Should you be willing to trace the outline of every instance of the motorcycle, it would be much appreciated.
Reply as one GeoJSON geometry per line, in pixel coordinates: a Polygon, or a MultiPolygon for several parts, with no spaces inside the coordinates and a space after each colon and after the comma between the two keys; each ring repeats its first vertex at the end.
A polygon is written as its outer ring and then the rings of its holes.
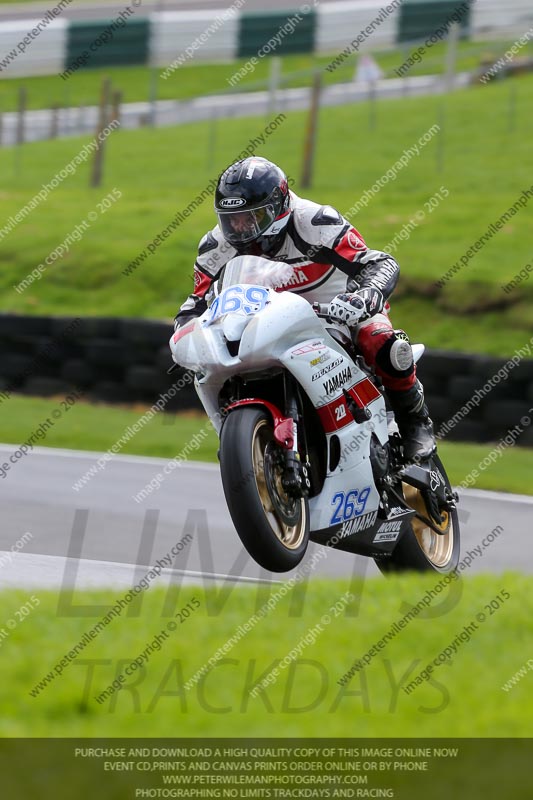
{"type": "MultiPolygon", "coordinates": [[[[194,372],[197,393],[220,438],[219,458],[223,488],[230,515],[244,547],[256,562],[271,572],[286,572],[296,567],[304,556],[309,541],[372,558],[383,573],[411,570],[453,572],[459,562],[460,534],[455,495],[438,454],[421,463],[405,463],[400,434],[380,382],[354,348],[350,331],[343,323],[328,316],[328,305],[311,304],[300,295],[282,289],[290,283],[292,266],[253,256],[239,256],[228,262],[213,289],[210,305],[202,315],[177,330],[169,341],[174,362],[194,372]]],[[[415,362],[422,356],[425,346],[413,344],[415,362]]]]}

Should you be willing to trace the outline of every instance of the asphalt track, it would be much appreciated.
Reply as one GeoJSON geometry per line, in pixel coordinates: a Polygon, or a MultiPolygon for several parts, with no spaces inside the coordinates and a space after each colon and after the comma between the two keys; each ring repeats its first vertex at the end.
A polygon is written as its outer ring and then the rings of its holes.
{"type": "MultiPolygon", "coordinates": [[[[104,585],[129,586],[144,575],[148,566],[163,558],[177,542],[187,536],[170,569],[165,567],[160,581],[179,580],[208,583],[227,579],[238,582],[277,581],[289,579],[291,573],[275,576],[262,570],[248,557],[240,543],[225,506],[218,465],[188,461],[173,472],[151,496],[138,504],[133,498],[168,462],[162,459],[117,455],[78,492],[71,487],[96,462],[99,453],[37,448],[12,465],[0,483],[2,522],[0,533],[0,586],[104,585]],[[11,549],[28,531],[32,537],[17,554],[11,549]]],[[[532,528],[533,497],[467,490],[461,495],[462,555],[476,547],[499,524],[504,530],[472,563],[468,572],[533,571],[533,549],[527,543],[532,528]]],[[[377,570],[372,560],[329,549],[310,577],[376,575],[377,570]]],[[[8,463],[16,445],[0,445],[0,461],[8,463]]],[[[310,543],[307,559],[320,547],[310,543]]]]}

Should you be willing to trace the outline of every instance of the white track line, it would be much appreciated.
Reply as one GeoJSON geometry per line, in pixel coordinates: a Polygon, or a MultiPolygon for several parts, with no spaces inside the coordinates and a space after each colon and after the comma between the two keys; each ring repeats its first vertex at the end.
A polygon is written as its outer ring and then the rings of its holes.
{"type": "MultiPolygon", "coordinates": [[[[28,454],[42,455],[50,457],[57,456],[62,458],[66,458],[96,461],[105,454],[99,451],[87,451],[48,447],[34,447],[28,454]]],[[[156,465],[162,466],[167,464],[172,458],[164,458],[119,454],[112,454],[110,463],[115,460],[125,463],[130,463],[156,465]]],[[[190,468],[211,471],[219,471],[219,467],[216,463],[200,462],[186,460],[182,462],[190,468]]],[[[0,452],[4,452],[11,453],[18,448],[18,445],[0,444],[0,452]]]]}
{"type": "MultiPolygon", "coordinates": [[[[488,490],[454,487],[463,495],[485,499],[502,500],[507,502],[533,504],[533,496],[488,490]]],[[[86,451],[70,449],[47,447],[34,447],[29,454],[42,455],[50,457],[56,456],[62,458],[97,460],[105,454],[98,451],[86,451]]],[[[113,454],[110,460],[124,463],[158,465],[163,467],[170,459],[142,456],[118,454],[113,454]]],[[[219,472],[219,465],[215,463],[191,461],[183,461],[184,466],[192,469],[219,472]]],[[[17,449],[17,445],[0,444],[0,452],[6,452],[10,453],[17,449]]]]}
{"type": "Polygon", "coordinates": [[[522,504],[533,504],[533,497],[529,495],[524,495],[502,492],[487,490],[483,490],[468,488],[462,489],[458,487],[459,494],[485,500],[502,500],[506,502],[522,504]]]}
{"type": "MultiPolygon", "coordinates": [[[[130,589],[150,571],[150,566],[137,567],[135,564],[85,559],[76,560],[60,556],[26,553],[14,553],[3,551],[0,556],[11,556],[11,562],[0,569],[0,588],[58,588],[62,586],[74,586],[79,589],[92,588],[121,588],[130,589]],[[65,569],[69,566],[69,580],[65,581],[65,569]]],[[[150,581],[150,586],[166,586],[172,583],[175,578],[183,578],[186,585],[198,585],[200,580],[221,581],[250,584],[278,584],[282,582],[259,578],[163,568],[161,576],[150,581]]]]}

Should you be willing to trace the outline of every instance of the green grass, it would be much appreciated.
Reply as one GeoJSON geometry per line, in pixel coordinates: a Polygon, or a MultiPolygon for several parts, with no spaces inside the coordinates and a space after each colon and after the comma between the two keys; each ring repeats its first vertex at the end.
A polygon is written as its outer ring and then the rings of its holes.
{"type": "MultiPolygon", "coordinates": [[[[78,401],[68,413],[59,419],[39,444],[44,446],[71,448],[104,452],[113,445],[127,427],[137,421],[146,409],[141,407],[133,409],[117,408],[78,401]]],[[[194,460],[216,461],[218,439],[207,418],[201,412],[175,415],[159,414],[123,447],[121,453],[167,458],[177,455],[196,432],[205,429],[208,433],[194,453],[194,460]]],[[[497,490],[533,495],[530,476],[533,465],[533,450],[521,447],[506,448],[500,458],[480,475],[475,488],[497,490]]],[[[13,396],[2,404],[3,412],[0,416],[0,441],[16,444],[26,441],[32,433],[58,406],[59,401],[13,396]]],[[[478,445],[449,442],[440,442],[439,449],[452,483],[459,484],[488,454],[493,446],[489,444],[478,445]]]]}
{"type": "MultiPolygon", "coordinates": [[[[36,444],[50,447],[105,451],[113,445],[127,427],[139,419],[147,411],[146,407],[125,408],[79,401],[47,431],[46,438],[36,444]]],[[[121,453],[168,458],[175,456],[197,431],[204,427],[210,434],[200,442],[194,456],[198,460],[214,461],[216,457],[217,436],[206,415],[196,412],[178,414],[159,414],[147,424],[121,449],[121,453]]],[[[49,417],[54,409],[61,408],[59,400],[14,396],[3,402],[0,418],[0,440],[9,443],[24,442],[30,437],[33,430],[49,417]]]]}
{"type": "MultiPolygon", "coordinates": [[[[467,578],[459,588],[445,589],[438,601],[434,619],[417,617],[377,656],[363,674],[356,673],[345,690],[336,681],[437,581],[434,576],[345,581],[312,581],[305,594],[298,586],[226,654],[227,660],[199,686],[187,691],[182,687],[269,596],[269,589],[236,588],[224,597],[220,590],[189,587],[143,593],[139,616],[116,618],[36,699],[28,693],[102,615],[101,611],[81,617],[59,612],[56,592],[36,591],[41,604],[2,641],[0,736],[227,736],[282,736],[529,737],[533,700],[529,675],[507,694],[500,688],[527,660],[527,635],[533,610],[532,578],[509,573],[467,578]],[[126,683],[138,682],[131,691],[125,688],[100,705],[95,699],[194,596],[201,605],[151,657],[144,674],[126,683]],[[281,671],[277,682],[267,690],[267,700],[247,696],[257,677],[270,671],[348,590],[355,596],[344,612],[330,621],[300,655],[305,661],[281,671]],[[458,650],[451,663],[436,668],[433,679],[408,695],[398,687],[407,684],[461,632],[482,611],[487,619],[458,650]],[[512,596],[491,616],[484,606],[504,589],[512,596]],[[301,613],[289,615],[295,593],[301,613]]],[[[2,591],[3,619],[16,618],[16,610],[29,599],[24,591],[2,591]]],[[[74,603],[112,605],[125,591],[76,593],[74,603]]]]}
{"type": "MultiPolygon", "coordinates": [[[[481,475],[474,485],[476,489],[512,492],[522,494],[533,494],[530,475],[533,467],[533,450],[522,447],[512,447],[504,450],[500,458],[492,464],[481,475]]],[[[451,442],[440,442],[438,446],[439,453],[445,465],[449,476],[454,485],[461,483],[470,473],[474,469],[479,469],[480,464],[493,448],[492,444],[467,444],[451,442]]]]}
{"type": "MultiPolygon", "coordinates": [[[[295,182],[295,191],[348,211],[382,174],[436,122],[443,127],[442,141],[436,137],[352,220],[372,247],[385,246],[443,184],[451,194],[427,217],[395,253],[403,268],[402,298],[395,302],[394,323],[413,332],[430,346],[508,354],[530,339],[533,318],[530,287],[526,281],[507,295],[500,288],[531,258],[527,209],[518,214],[437,296],[428,296],[432,285],[530,185],[533,77],[525,77],[512,82],[462,91],[446,98],[407,98],[379,103],[374,130],[370,130],[367,104],[325,109],[321,115],[313,189],[302,191],[299,183],[306,114],[292,113],[257,151],[281,163],[295,182]],[[515,97],[515,127],[511,131],[507,117],[510,85],[515,97]],[[438,169],[440,147],[444,167],[438,169]]],[[[170,318],[191,288],[191,270],[198,240],[215,222],[210,198],[197,208],[131,277],[123,277],[122,270],[239,152],[264,131],[265,119],[257,118],[219,122],[215,134],[206,123],[154,130],[120,131],[111,137],[105,159],[105,183],[99,190],[88,189],[89,164],[83,164],[2,241],[0,286],[3,311],[127,315],[170,318]],[[12,288],[36,267],[75,228],[114,186],[124,195],[59,259],[21,295],[12,288]]],[[[3,181],[0,197],[0,220],[12,215],[77,154],[85,139],[56,141],[0,150],[3,181]]]]}

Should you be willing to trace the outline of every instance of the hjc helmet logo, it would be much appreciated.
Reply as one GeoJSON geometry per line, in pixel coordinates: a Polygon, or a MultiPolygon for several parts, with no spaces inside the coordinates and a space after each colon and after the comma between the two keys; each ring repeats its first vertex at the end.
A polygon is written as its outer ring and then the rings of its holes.
{"type": "Polygon", "coordinates": [[[219,206],[224,208],[231,207],[239,207],[246,204],[245,198],[225,198],[219,201],[219,206]]]}

